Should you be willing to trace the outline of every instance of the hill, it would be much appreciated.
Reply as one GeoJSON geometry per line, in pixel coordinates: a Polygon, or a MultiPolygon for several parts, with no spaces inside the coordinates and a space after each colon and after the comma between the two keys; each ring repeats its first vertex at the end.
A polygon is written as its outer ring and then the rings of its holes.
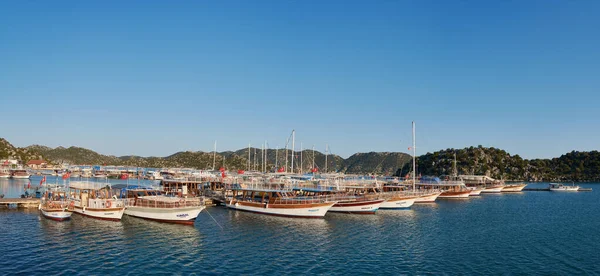
{"type": "MultiPolygon", "coordinates": [[[[553,159],[540,159],[526,160],[517,155],[512,155],[503,150],[492,147],[488,148],[480,146],[461,149],[448,149],[422,155],[417,158],[417,172],[423,175],[451,175],[455,152],[456,155],[458,174],[468,174],[487,175],[497,179],[514,180],[547,181],[600,181],[600,155],[599,151],[582,152],[574,151],[553,159]]],[[[412,164],[406,163],[395,175],[404,175],[410,171],[412,164]]]]}
{"type": "Polygon", "coordinates": [[[37,151],[26,148],[19,148],[15,147],[10,143],[6,140],[0,137],[0,159],[15,159],[21,161],[22,163],[26,163],[31,160],[40,159],[44,159],[44,156],[37,151]]]}

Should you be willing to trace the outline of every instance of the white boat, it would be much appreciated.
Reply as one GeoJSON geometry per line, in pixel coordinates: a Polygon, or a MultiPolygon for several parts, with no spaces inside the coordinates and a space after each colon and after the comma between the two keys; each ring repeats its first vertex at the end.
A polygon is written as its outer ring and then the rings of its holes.
{"type": "Polygon", "coordinates": [[[503,187],[502,192],[520,192],[528,185],[526,184],[510,184],[503,187]]]}
{"type": "Polygon", "coordinates": [[[74,209],[74,202],[70,202],[66,200],[66,195],[64,191],[46,191],[42,197],[40,203],[38,207],[42,214],[45,218],[57,221],[62,221],[70,219],[74,209]]]}
{"type": "Polygon", "coordinates": [[[549,190],[552,191],[577,191],[581,188],[578,186],[574,186],[576,185],[569,186],[558,183],[550,183],[549,186],[549,190]]]}
{"type": "Polygon", "coordinates": [[[411,207],[419,197],[417,196],[405,196],[399,195],[397,196],[392,196],[392,197],[388,199],[380,205],[380,209],[406,209],[411,207]]]}
{"type": "Polygon", "coordinates": [[[467,187],[470,191],[469,197],[470,196],[479,196],[484,189],[485,188],[477,187],[467,187]]]}
{"type": "Polygon", "coordinates": [[[376,199],[374,200],[342,200],[332,206],[329,210],[331,212],[349,213],[360,214],[374,214],[381,206],[385,200],[383,199],[376,199]]]}
{"type": "Polygon", "coordinates": [[[131,216],[155,221],[182,224],[187,224],[192,225],[199,214],[205,207],[202,201],[198,198],[185,198],[169,196],[164,195],[162,191],[142,188],[136,188],[132,189],[126,189],[126,205],[125,214],[131,216]]]}
{"type": "Polygon", "coordinates": [[[29,179],[31,175],[25,170],[13,170],[11,176],[14,179],[29,179]]]}
{"type": "Polygon", "coordinates": [[[100,172],[96,172],[93,174],[93,178],[107,178],[108,175],[106,173],[100,172]]]}
{"type": "Polygon", "coordinates": [[[146,173],[146,178],[152,180],[163,180],[164,178],[161,174],[160,172],[154,171],[149,171],[147,172],[146,173]]]}
{"type": "Polygon", "coordinates": [[[236,185],[232,185],[227,188],[225,192],[233,195],[226,199],[226,207],[233,209],[277,216],[308,218],[323,218],[327,212],[337,201],[328,201],[321,197],[311,197],[295,198],[294,194],[290,191],[273,189],[263,189],[259,188],[247,189],[242,188],[236,185]]]}
{"type": "Polygon", "coordinates": [[[98,219],[119,221],[121,219],[125,209],[124,203],[115,196],[111,197],[111,191],[107,185],[98,183],[76,182],[71,182],[69,186],[69,200],[74,202],[74,212],[81,215],[98,219]]]}
{"type": "Polygon", "coordinates": [[[433,203],[441,194],[441,192],[431,192],[423,195],[421,195],[416,199],[414,203],[433,203]]]}
{"type": "Polygon", "coordinates": [[[480,192],[482,193],[501,193],[504,187],[504,185],[493,185],[495,186],[491,186],[487,187],[480,192]]]}

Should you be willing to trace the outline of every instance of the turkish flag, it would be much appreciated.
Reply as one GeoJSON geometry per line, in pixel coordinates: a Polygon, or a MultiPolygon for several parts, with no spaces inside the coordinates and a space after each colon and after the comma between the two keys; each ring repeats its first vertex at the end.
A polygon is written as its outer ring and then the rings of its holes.
{"type": "Polygon", "coordinates": [[[40,184],[41,187],[42,185],[46,180],[46,177],[45,176],[41,179],[40,184]]]}
{"type": "Polygon", "coordinates": [[[284,172],[285,171],[283,167],[279,168],[277,172],[284,172]]]}

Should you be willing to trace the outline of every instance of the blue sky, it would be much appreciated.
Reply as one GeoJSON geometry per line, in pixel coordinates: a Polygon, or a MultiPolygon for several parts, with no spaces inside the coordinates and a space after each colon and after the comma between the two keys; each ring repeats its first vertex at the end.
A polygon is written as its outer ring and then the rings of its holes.
{"type": "Polygon", "coordinates": [[[267,141],[271,147],[283,146],[293,128],[297,133],[297,142],[323,151],[327,142],[333,153],[346,157],[356,152],[383,151],[407,151],[411,143],[411,121],[417,121],[417,154],[443,149],[482,145],[498,147],[527,158],[556,157],[571,150],[598,150],[600,141],[600,35],[600,1],[265,1],[0,1],[0,107],[4,114],[0,135],[16,145],[81,146],[106,154],[123,155],[163,156],[182,150],[212,150],[213,141],[218,139],[218,150],[234,150],[267,141]]]}

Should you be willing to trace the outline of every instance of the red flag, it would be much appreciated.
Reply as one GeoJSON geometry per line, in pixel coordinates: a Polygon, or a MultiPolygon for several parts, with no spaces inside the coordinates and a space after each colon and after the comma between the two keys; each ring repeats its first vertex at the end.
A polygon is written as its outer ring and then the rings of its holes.
{"type": "Polygon", "coordinates": [[[129,178],[129,175],[127,174],[121,174],[120,179],[125,180],[129,178]]]}
{"type": "Polygon", "coordinates": [[[46,177],[45,176],[41,179],[40,184],[41,187],[42,185],[46,180],[46,177]]]}
{"type": "Polygon", "coordinates": [[[224,172],[225,170],[225,168],[224,167],[221,167],[220,166],[219,171],[224,172]]]}
{"type": "Polygon", "coordinates": [[[311,172],[315,173],[316,172],[318,171],[318,168],[314,168],[310,170],[312,171],[311,172]]]}
{"type": "Polygon", "coordinates": [[[69,178],[70,177],[70,173],[67,172],[63,174],[62,179],[65,180],[69,178]]]}
{"type": "Polygon", "coordinates": [[[283,167],[279,168],[277,172],[284,172],[285,171],[283,167]]]}
{"type": "Polygon", "coordinates": [[[32,188],[31,187],[31,182],[29,182],[27,188],[28,189],[32,188]]]}
{"type": "Polygon", "coordinates": [[[221,173],[222,178],[225,178],[226,176],[225,172],[223,170],[221,173]]]}
{"type": "Polygon", "coordinates": [[[243,170],[238,170],[238,174],[243,174],[246,172],[243,170]]]}

